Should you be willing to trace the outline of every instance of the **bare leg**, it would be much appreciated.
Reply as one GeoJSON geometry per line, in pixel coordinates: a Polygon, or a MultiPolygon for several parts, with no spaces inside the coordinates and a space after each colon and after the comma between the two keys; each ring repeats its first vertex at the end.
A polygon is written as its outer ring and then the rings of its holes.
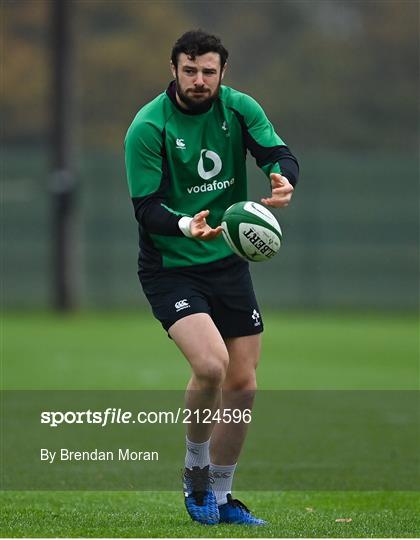
{"type": "MultiPolygon", "coordinates": [[[[187,409],[194,410],[210,409],[213,413],[219,406],[222,386],[225,378],[229,361],[228,351],[220,334],[209,315],[202,313],[186,316],[173,324],[169,330],[170,335],[190,364],[193,372],[187,388],[185,403],[187,409]]],[[[206,424],[194,422],[187,424],[187,436],[189,440],[198,443],[209,441],[213,428],[213,424],[206,424]]]]}
{"type": "MultiPolygon", "coordinates": [[[[229,365],[223,386],[222,399],[222,408],[241,409],[252,409],[256,388],[256,375],[255,371],[259,360],[261,344],[261,334],[243,337],[226,339],[226,346],[229,353],[229,365]]],[[[233,423],[218,423],[214,428],[211,438],[210,453],[212,463],[219,465],[232,465],[236,463],[239,457],[247,431],[248,423],[242,422],[237,424],[233,423]]]]}

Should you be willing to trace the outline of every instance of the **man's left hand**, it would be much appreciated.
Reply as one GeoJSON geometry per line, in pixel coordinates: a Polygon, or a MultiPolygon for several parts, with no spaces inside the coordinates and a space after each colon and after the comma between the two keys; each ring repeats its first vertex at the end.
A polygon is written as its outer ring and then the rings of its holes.
{"type": "Polygon", "coordinates": [[[278,208],[287,207],[291,200],[294,189],[288,179],[280,174],[275,173],[271,173],[270,176],[272,188],[272,193],[271,197],[267,198],[262,198],[261,201],[264,205],[273,207],[278,208]]]}

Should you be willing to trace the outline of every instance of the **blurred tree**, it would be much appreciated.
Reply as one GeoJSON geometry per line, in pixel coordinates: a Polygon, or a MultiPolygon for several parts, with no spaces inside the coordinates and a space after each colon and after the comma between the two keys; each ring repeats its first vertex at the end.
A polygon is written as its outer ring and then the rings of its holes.
{"type": "MultiPolygon", "coordinates": [[[[383,148],[403,150],[416,148],[418,131],[417,100],[419,86],[418,69],[418,3],[411,0],[323,0],[236,2],[179,2],[73,0],[77,24],[77,73],[74,82],[78,94],[80,134],[83,146],[120,149],[126,128],[137,110],[165,88],[170,76],[168,65],[171,46],[177,37],[188,28],[200,27],[220,35],[230,51],[230,68],[226,83],[253,95],[262,103],[291,144],[307,148],[352,149],[373,150],[383,148]]],[[[47,0],[5,0],[1,7],[5,30],[3,62],[4,90],[2,97],[6,130],[4,136],[7,142],[37,140],[45,135],[49,77],[49,58],[47,46],[47,0]]]]}
{"type": "Polygon", "coordinates": [[[48,19],[48,3],[42,0],[37,1],[25,0],[16,1],[6,0],[0,4],[0,17],[2,22],[3,42],[1,62],[2,68],[2,90],[1,94],[2,110],[2,136],[9,142],[24,142],[37,143],[46,138],[48,126],[47,104],[49,67],[47,23],[48,19]]]}
{"type": "Polygon", "coordinates": [[[404,150],[416,148],[418,133],[418,118],[416,113],[419,85],[419,71],[417,58],[419,49],[418,16],[419,4],[410,0],[386,1],[323,0],[319,1],[242,3],[245,16],[235,18],[235,33],[229,33],[226,22],[226,34],[231,42],[232,68],[241,86],[250,89],[265,106],[282,131],[309,148],[325,147],[344,150],[365,148],[371,150],[385,147],[404,150]]]}
{"type": "Polygon", "coordinates": [[[165,89],[170,78],[169,63],[171,45],[184,30],[194,25],[178,2],[107,2],[91,1],[78,3],[78,16],[80,23],[79,62],[84,142],[89,145],[122,148],[125,132],[134,115],[140,107],[165,89]]]}

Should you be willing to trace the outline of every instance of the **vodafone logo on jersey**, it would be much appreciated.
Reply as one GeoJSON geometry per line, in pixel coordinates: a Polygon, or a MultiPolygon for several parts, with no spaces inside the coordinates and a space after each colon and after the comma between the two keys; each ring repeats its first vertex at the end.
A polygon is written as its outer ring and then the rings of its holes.
{"type": "Polygon", "coordinates": [[[222,168],[222,163],[221,159],[218,154],[210,150],[206,149],[202,149],[200,152],[200,158],[198,163],[197,170],[199,176],[205,180],[208,180],[219,174],[222,168]],[[213,168],[207,171],[204,169],[203,156],[209,160],[213,162],[213,168]]]}
{"type": "Polygon", "coordinates": [[[235,182],[235,178],[220,180],[215,179],[210,182],[208,181],[220,173],[222,169],[222,161],[220,157],[216,152],[206,149],[202,149],[200,152],[200,157],[197,168],[198,175],[207,182],[201,184],[187,187],[187,193],[190,195],[206,192],[229,189],[235,182]],[[207,162],[211,160],[213,167],[209,170],[205,170],[204,165],[204,158],[207,162]]]}

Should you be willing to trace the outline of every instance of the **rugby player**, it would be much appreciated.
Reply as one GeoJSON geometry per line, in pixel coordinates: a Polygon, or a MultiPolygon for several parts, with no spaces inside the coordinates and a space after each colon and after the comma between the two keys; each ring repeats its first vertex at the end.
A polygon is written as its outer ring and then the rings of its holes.
{"type": "MultiPolygon", "coordinates": [[[[139,245],[138,273],[142,287],[155,316],[189,362],[192,372],[186,391],[186,408],[193,410],[251,409],[256,386],[256,368],[258,363],[263,322],[255,296],[247,263],[232,252],[221,236],[221,218],[227,207],[236,202],[247,200],[246,154],[248,149],[271,183],[271,193],[260,201],[270,207],[283,208],[290,203],[299,172],[297,160],[276,132],[259,104],[249,96],[223,84],[228,54],[220,39],[201,30],[184,33],[173,46],[170,67],[174,78],[165,91],[140,109],[128,130],[125,140],[126,165],[129,189],[138,225],[139,245]]],[[[187,425],[184,483],[185,505],[192,519],[204,524],[231,523],[262,525],[264,521],[254,516],[242,502],[232,498],[232,480],[246,434],[247,423],[220,422],[204,423],[199,420],[187,425]]]]}

